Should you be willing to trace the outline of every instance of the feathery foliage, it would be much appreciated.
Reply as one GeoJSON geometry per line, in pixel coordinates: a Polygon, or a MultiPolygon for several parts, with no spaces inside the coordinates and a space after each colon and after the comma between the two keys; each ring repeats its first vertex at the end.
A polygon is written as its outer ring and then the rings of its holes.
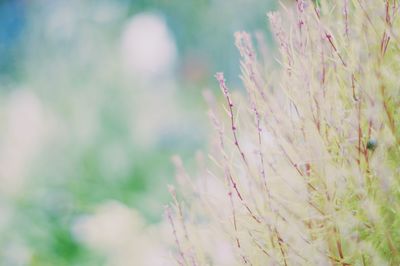
{"type": "Polygon", "coordinates": [[[210,155],[211,163],[201,167],[197,179],[188,178],[177,158],[179,193],[171,188],[174,201],[172,208],[167,208],[167,217],[172,226],[175,243],[174,251],[176,262],[182,265],[400,265],[400,82],[400,37],[399,0],[363,0],[317,1],[297,0],[293,7],[282,7],[281,11],[267,14],[279,49],[279,67],[271,70],[264,56],[266,53],[259,42],[260,53],[256,53],[250,36],[242,31],[236,34],[236,44],[242,57],[242,78],[247,95],[231,93],[222,73],[216,75],[225,100],[223,111],[210,94],[206,92],[206,98],[210,105],[210,117],[217,131],[210,155]]]}

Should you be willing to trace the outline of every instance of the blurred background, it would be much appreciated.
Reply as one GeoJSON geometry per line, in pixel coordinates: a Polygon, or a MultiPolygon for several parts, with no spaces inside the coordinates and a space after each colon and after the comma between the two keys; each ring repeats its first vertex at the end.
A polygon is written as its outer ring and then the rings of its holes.
{"type": "Polygon", "coordinates": [[[176,153],[183,157],[185,165],[191,168],[197,151],[205,150],[209,126],[201,91],[206,88],[218,90],[213,76],[216,71],[224,71],[231,87],[239,87],[239,55],[235,48],[233,35],[234,31],[262,32],[270,45],[271,41],[265,12],[278,8],[274,0],[55,0],[0,0],[0,248],[0,265],[158,265],[141,259],[147,251],[138,253],[134,243],[149,247],[150,253],[157,249],[157,245],[141,238],[143,230],[149,230],[162,219],[163,207],[169,200],[166,184],[174,182],[174,168],[170,157],[176,153]]]}

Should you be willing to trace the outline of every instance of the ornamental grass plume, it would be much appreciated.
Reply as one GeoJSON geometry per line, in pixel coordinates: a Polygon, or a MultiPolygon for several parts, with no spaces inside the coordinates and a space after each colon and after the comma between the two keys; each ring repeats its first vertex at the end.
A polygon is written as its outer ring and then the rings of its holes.
{"type": "Polygon", "coordinates": [[[178,167],[178,189],[170,188],[174,202],[166,211],[175,244],[172,250],[177,265],[400,265],[400,37],[399,0],[363,0],[317,1],[297,0],[293,7],[282,7],[281,12],[271,12],[268,16],[279,50],[279,67],[271,70],[255,51],[250,35],[243,32],[235,33],[236,43],[241,55],[242,80],[247,93],[232,93],[222,73],[215,74],[225,102],[223,109],[209,92],[205,95],[210,107],[210,116],[216,131],[209,158],[210,162],[201,167],[197,178],[188,178],[178,157],[174,159],[178,167]]]}

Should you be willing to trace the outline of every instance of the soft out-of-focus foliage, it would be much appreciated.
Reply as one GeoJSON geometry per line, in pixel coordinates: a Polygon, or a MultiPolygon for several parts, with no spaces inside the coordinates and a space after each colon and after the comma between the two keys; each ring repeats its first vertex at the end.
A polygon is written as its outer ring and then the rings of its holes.
{"type": "Polygon", "coordinates": [[[150,251],[162,250],[158,238],[162,238],[162,233],[146,224],[159,221],[163,203],[167,201],[166,183],[172,182],[173,170],[170,158],[175,153],[182,154],[190,165],[192,156],[202,145],[206,130],[201,91],[209,83],[212,72],[219,68],[229,69],[233,76],[239,71],[238,66],[231,64],[238,55],[231,41],[234,29],[255,30],[264,26],[266,20],[264,14],[271,2],[258,0],[234,0],[227,7],[224,0],[214,1],[147,0],[143,1],[18,0],[0,1],[0,182],[0,265],[97,265],[101,264],[122,265],[156,265],[157,261],[149,257],[150,251]],[[245,3],[249,12],[239,17],[245,3]],[[148,232],[152,239],[146,238],[148,232]]]}
{"type": "Polygon", "coordinates": [[[277,57],[281,67],[272,71],[254,50],[250,35],[239,31],[236,36],[236,44],[242,56],[242,78],[247,94],[233,93],[229,88],[222,73],[216,75],[226,103],[222,111],[210,95],[206,95],[211,107],[210,116],[216,130],[208,170],[201,169],[200,178],[191,181],[178,162],[179,194],[172,187],[173,207],[166,210],[166,219],[170,222],[176,265],[398,265],[400,261],[400,193],[400,89],[398,79],[400,72],[400,2],[395,0],[319,1],[315,6],[312,1],[298,0],[295,5],[289,5],[277,13],[268,14],[280,53],[277,57]]]}

